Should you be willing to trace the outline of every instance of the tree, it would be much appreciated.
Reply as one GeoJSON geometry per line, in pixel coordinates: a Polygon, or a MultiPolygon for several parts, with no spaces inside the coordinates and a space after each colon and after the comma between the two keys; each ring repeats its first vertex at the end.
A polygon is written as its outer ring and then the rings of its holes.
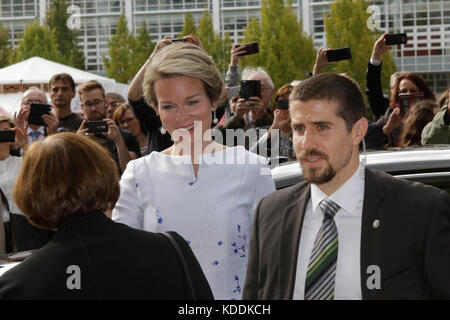
{"type": "Polygon", "coordinates": [[[58,50],[58,43],[53,33],[49,30],[47,26],[40,26],[38,21],[34,21],[27,25],[22,38],[19,42],[11,58],[13,64],[14,63],[22,61],[31,57],[38,56],[56,62],[61,62],[58,50]]]}
{"type": "MultiPolygon", "coordinates": [[[[366,80],[367,64],[370,58],[374,43],[380,35],[373,32],[367,27],[367,20],[370,15],[367,11],[367,3],[363,0],[336,0],[330,6],[330,16],[325,16],[325,28],[328,47],[333,48],[351,47],[352,59],[343,61],[337,62],[325,69],[340,73],[347,72],[352,78],[358,82],[363,91],[366,86],[366,80]]],[[[389,52],[383,55],[382,80],[386,94],[388,93],[390,75],[396,71],[396,67],[391,54],[389,52]]]]}
{"type": "Polygon", "coordinates": [[[68,65],[81,69],[85,69],[85,60],[83,51],[79,48],[77,34],[78,36],[78,30],[68,29],[67,22],[70,16],[67,10],[69,4],[62,0],[52,0],[46,15],[46,24],[53,34],[54,34],[58,44],[58,49],[61,62],[68,65]]]}
{"type": "Polygon", "coordinates": [[[307,36],[303,32],[302,27],[292,9],[292,5],[291,1],[285,6],[284,1],[274,0],[262,0],[261,21],[259,22],[253,17],[245,29],[243,43],[259,42],[259,53],[252,56],[245,57],[241,62],[243,66],[260,66],[264,67],[271,77],[276,88],[294,80],[301,80],[305,78],[307,72],[311,71],[315,60],[315,50],[313,44],[312,38],[307,36]]]}
{"type": "Polygon", "coordinates": [[[136,38],[136,45],[134,49],[133,59],[134,65],[135,74],[145,62],[153,51],[156,44],[152,40],[151,36],[148,31],[146,22],[144,21],[141,26],[142,27],[138,30],[138,34],[136,38]]]}
{"type": "Polygon", "coordinates": [[[10,37],[9,32],[0,22],[0,68],[2,68],[8,65],[9,63],[12,52],[11,46],[9,44],[9,39],[10,37]]]}
{"type": "Polygon", "coordinates": [[[212,17],[208,9],[206,9],[203,14],[198,26],[196,34],[198,38],[202,41],[204,48],[213,59],[218,69],[221,73],[225,73],[230,59],[230,51],[232,46],[232,42],[228,34],[225,35],[225,39],[222,39],[219,33],[215,34],[213,28],[212,17]]]}
{"type": "Polygon", "coordinates": [[[177,36],[180,38],[187,35],[192,34],[196,34],[197,31],[196,30],[195,24],[193,16],[191,12],[187,12],[184,16],[184,22],[183,27],[181,33],[177,36]]]}
{"type": "Polygon", "coordinates": [[[129,32],[125,15],[122,14],[119,18],[116,33],[107,42],[108,52],[108,56],[104,56],[103,59],[107,76],[114,79],[119,82],[128,83],[133,78],[137,71],[133,64],[133,55],[136,49],[136,40],[133,35],[129,32]]]}

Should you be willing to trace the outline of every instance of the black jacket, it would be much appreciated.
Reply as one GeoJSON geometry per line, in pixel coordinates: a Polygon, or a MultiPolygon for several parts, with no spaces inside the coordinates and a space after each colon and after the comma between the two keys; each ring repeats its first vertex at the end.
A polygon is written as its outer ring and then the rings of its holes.
{"type": "MultiPolygon", "coordinates": [[[[95,211],[72,217],[58,229],[51,241],[23,262],[0,277],[0,299],[176,299],[188,299],[188,289],[181,265],[168,239],[162,235],[134,229],[111,220],[99,211],[95,211]],[[78,275],[79,279],[79,290],[76,286],[78,275]],[[80,272],[74,271],[77,267],[80,272]]],[[[177,234],[173,233],[182,251],[189,269],[198,299],[213,299],[212,293],[208,283],[194,255],[184,239],[177,234]]]]}

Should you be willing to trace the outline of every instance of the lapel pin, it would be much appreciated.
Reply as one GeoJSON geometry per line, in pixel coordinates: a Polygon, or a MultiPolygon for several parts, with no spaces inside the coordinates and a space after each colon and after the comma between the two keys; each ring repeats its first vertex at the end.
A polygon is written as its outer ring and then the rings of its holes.
{"type": "Polygon", "coordinates": [[[377,219],[376,218],[373,222],[372,227],[373,225],[373,228],[377,229],[380,225],[380,221],[377,219]]]}

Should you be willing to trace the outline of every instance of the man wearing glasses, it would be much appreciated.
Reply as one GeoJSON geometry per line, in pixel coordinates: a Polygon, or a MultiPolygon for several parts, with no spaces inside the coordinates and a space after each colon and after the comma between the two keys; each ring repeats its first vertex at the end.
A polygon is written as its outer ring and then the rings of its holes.
{"type": "Polygon", "coordinates": [[[31,104],[47,104],[47,98],[44,92],[36,87],[30,87],[24,94],[21,99],[21,107],[19,113],[16,118],[16,125],[27,133],[28,143],[30,144],[36,141],[43,140],[46,136],[57,132],[58,124],[58,120],[56,116],[52,113],[43,115],[42,118],[46,125],[45,126],[35,125],[31,124],[27,125],[27,122],[30,111],[31,104]]]}
{"type": "Polygon", "coordinates": [[[101,84],[97,81],[91,80],[80,85],[78,89],[78,94],[80,98],[82,108],[85,114],[86,118],[82,123],[77,133],[79,134],[91,136],[108,150],[111,156],[115,161],[118,167],[119,172],[122,173],[125,169],[127,164],[131,159],[135,159],[141,156],[138,141],[133,133],[118,128],[114,121],[106,117],[105,92],[101,84]],[[96,133],[89,133],[85,123],[88,121],[105,121],[108,127],[108,132],[96,133]]]}

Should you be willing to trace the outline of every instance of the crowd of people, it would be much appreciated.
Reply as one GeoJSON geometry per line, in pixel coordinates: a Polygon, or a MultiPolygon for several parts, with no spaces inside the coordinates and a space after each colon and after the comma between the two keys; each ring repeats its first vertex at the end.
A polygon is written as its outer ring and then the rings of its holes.
{"type": "Polygon", "coordinates": [[[410,184],[364,167],[359,161],[359,151],[364,140],[367,149],[413,146],[430,143],[450,143],[450,113],[448,91],[437,102],[434,94],[418,74],[396,72],[391,76],[391,97],[383,95],[381,79],[382,57],[389,50],[383,34],[375,43],[368,65],[366,94],[374,119],[370,122],[365,118],[366,102],[360,87],[346,74],[321,73],[328,63],[325,48],[318,51],[314,67],[308,79],[301,81],[295,79],[277,89],[268,73],[261,67],[240,69],[239,60],[245,59],[243,45],[233,44],[229,68],[224,80],[196,35],[187,35],[178,43],[167,36],[158,42],[150,56],[131,82],[127,99],[115,92],[106,92],[101,84],[94,80],[76,85],[69,74],[57,74],[48,81],[53,111],[42,116],[43,125],[28,124],[31,105],[47,103],[46,94],[35,86],[23,93],[20,109],[14,117],[0,116],[0,130],[15,131],[15,141],[0,142],[0,186],[2,198],[0,253],[39,249],[23,262],[0,278],[0,298],[96,299],[100,298],[195,299],[293,299],[450,298],[450,284],[446,272],[450,266],[450,196],[436,188],[410,184]],[[295,159],[302,166],[305,182],[277,192],[268,165],[295,159]],[[383,270],[381,290],[373,292],[365,287],[367,266],[376,264],[383,270]],[[67,285],[67,268],[74,265],[84,270],[80,287],[67,285]],[[81,102],[82,116],[71,111],[70,105],[77,92],[81,102]],[[256,85],[256,95],[245,96],[243,88],[247,82],[256,85]],[[109,279],[108,264],[116,264],[113,284],[109,279]],[[408,285],[395,277],[404,273],[411,279],[408,285]],[[373,232],[383,220],[383,238],[373,232]]]}

